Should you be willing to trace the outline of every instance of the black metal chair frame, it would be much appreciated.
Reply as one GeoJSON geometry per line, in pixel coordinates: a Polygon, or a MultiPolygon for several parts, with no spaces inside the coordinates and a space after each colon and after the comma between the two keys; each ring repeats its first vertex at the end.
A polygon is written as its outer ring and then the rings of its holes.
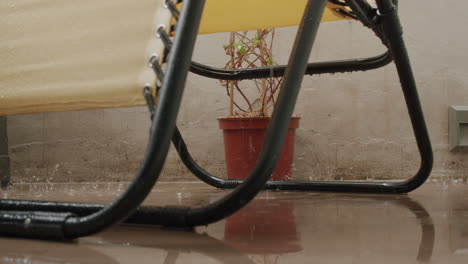
{"type": "Polygon", "coordinates": [[[145,87],[145,93],[152,115],[152,125],[146,155],[134,179],[125,192],[109,205],[64,203],[60,202],[8,200],[0,200],[0,235],[47,239],[71,239],[92,234],[119,222],[187,228],[212,223],[228,216],[240,209],[255,197],[257,193],[265,187],[269,189],[292,190],[388,193],[405,193],[419,187],[428,177],[432,167],[432,150],[417,92],[415,82],[404,43],[395,0],[377,0],[377,9],[373,8],[364,0],[344,0],[353,12],[347,15],[357,18],[366,26],[372,29],[388,49],[387,54],[367,59],[307,64],[308,60],[327,0],[309,0],[305,10],[287,66],[242,71],[238,73],[190,62],[205,0],[185,0],[181,14],[168,3],[168,7],[178,20],[173,43],[168,43],[168,57],[166,69],[164,73],[152,57],[150,62],[156,75],[162,80],[157,105],[152,104],[152,97],[148,95],[152,87],[145,87]],[[324,182],[282,181],[268,181],[275,166],[284,141],[288,126],[305,73],[310,74],[330,72],[345,72],[377,68],[389,63],[393,59],[397,68],[421,158],[421,165],[417,174],[409,180],[399,183],[324,182]],[[245,181],[223,180],[207,173],[192,160],[176,126],[176,120],[187,76],[189,70],[212,78],[231,79],[259,78],[270,76],[271,72],[285,76],[278,98],[276,107],[267,130],[263,148],[255,167],[245,181]],[[208,205],[193,208],[173,206],[157,207],[139,206],[151,190],[160,174],[172,139],[185,164],[196,176],[214,186],[235,189],[223,198],[208,205]]]}
{"type": "MultiPolygon", "coordinates": [[[[402,36],[402,31],[397,12],[397,0],[392,0],[393,8],[384,11],[383,2],[378,1],[379,9],[372,8],[365,0],[346,0],[345,4],[353,10],[352,16],[361,21],[363,25],[374,31],[388,49],[385,53],[374,57],[348,60],[312,63],[308,64],[305,74],[309,75],[331,73],[339,73],[371,70],[385,66],[394,60],[396,64],[417,143],[421,159],[420,169],[412,178],[401,182],[373,182],[351,181],[300,181],[296,180],[280,181],[267,181],[264,188],[274,190],[332,192],[379,193],[407,193],[420,187],[428,178],[432,169],[433,158],[431,145],[420,104],[414,79],[402,36]]],[[[242,80],[256,78],[278,77],[283,75],[287,66],[280,66],[239,70],[230,70],[210,67],[193,61],[190,70],[198,75],[221,80],[242,80]]],[[[229,179],[224,179],[211,174],[198,165],[191,155],[177,126],[173,139],[173,143],[182,161],[189,171],[202,181],[214,187],[226,189],[234,188],[241,184],[243,180],[229,179]]],[[[168,36],[163,34],[163,40],[170,48],[170,40],[168,36]]]]}

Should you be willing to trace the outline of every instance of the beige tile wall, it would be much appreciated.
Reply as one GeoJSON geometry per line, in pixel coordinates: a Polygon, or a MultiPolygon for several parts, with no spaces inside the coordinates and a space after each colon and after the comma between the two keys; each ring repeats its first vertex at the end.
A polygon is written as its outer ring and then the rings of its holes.
{"type": "MultiPolygon", "coordinates": [[[[298,130],[294,177],[299,179],[349,179],[384,178],[397,179],[409,177],[417,170],[419,159],[394,65],[373,72],[306,77],[296,109],[296,114],[302,117],[301,126],[298,130]]],[[[149,128],[147,108],[136,108],[99,110],[15,116],[8,117],[12,181],[119,181],[131,178],[143,156],[149,128]]],[[[453,105],[468,105],[468,71],[466,47],[467,36],[463,32],[468,20],[464,12],[468,7],[468,2],[453,0],[414,0],[401,2],[401,17],[410,54],[434,149],[435,163],[432,177],[447,179],[453,178],[466,180],[468,176],[468,152],[464,150],[453,152],[448,152],[448,106],[453,105]]],[[[210,172],[221,175],[225,174],[222,141],[222,135],[218,128],[216,118],[226,115],[228,99],[225,92],[216,81],[190,75],[178,123],[194,156],[210,172]]],[[[310,61],[369,56],[383,51],[379,41],[357,23],[347,22],[322,24],[310,61]]],[[[226,34],[199,36],[194,59],[207,64],[222,66],[226,58],[221,47],[229,39],[226,34]]],[[[285,28],[277,30],[276,45],[277,62],[285,63],[292,45],[295,28],[285,28]]],[[[189,180],[193,178],[183,167],[172,149],[165,166],[163,180],[189,180]]]]}

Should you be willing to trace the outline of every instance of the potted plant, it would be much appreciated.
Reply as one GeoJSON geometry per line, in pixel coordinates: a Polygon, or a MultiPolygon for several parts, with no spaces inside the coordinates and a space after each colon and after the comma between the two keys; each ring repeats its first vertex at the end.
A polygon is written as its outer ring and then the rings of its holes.
{"type": "MultiPolygon", "coordinates": [[[[228,178],[233,179],[245,179],[254,166],[260,152],[267,127],[274,107],[277,94],[283,81],[283,77],[269,77],[271,78],[239,81],[221,81],[221,85],[225,87],[229,98],[229,117],[218,118],[220,127],[223,131],[228,178]]],[[[275,62],[273,58],[273,45],[275,34],[274,29],[264,29],[255,31],[231,32],[229,44],[224,46],[225,52],[230,58],[224,67],[227,69],[240,69],[273,66],[275,62]]],[[[282,152],[271,178],[273,180],[286,180],[291,179],[293,162],[295,130],[299,125],[299,117],[293,117],[291,121],[282,152]]]]}

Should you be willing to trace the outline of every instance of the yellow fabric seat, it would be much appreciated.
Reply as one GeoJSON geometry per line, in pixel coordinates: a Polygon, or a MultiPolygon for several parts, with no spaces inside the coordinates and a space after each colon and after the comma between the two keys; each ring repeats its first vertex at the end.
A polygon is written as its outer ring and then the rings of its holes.
{"type": "Polygon", "coordinates": [[[155,75],[147,65],[152,53],[162,54],[165,46],[155,35],[155,27],[162,24],[169,28],[171,19],[170,11],[164,7],[164,0],[141,0],[137,1],[119,0],[40,0],[10,0],[0,2],[0,107],[0,115],[6,115],[62,111],[86,109],[124,107],[142,105],[146,103],[142,95],[142,89],[145,83],[154,83],[155,75]]]}
{"type": "MultiPolygon", "coordinates": [[[[0,31],[2,35],[0,42],[0,115],[5,115],[102,108],[138,106],[146,103],[142,95],[142,87],[147,83],[154,83],[155,77],[147,62],[153,53],[162,54],[165,46],[155,35],[156,26],[163,24],[168,29],[171,23],[171,13],[164,5],[164,0],[142,0],[134,2],[123,0],[79,0],[11,0],[0,2],[0,31]]],[[[296,25],[300,22],[307,0],[207,0],[202,20],[200,34],[268,28],[296,25]]],[[[323,21],[348,19],[334,9],[344,7],[329,3],[323,17],[323,21]]]]}
{"type": "MultiPolygon", "coordinates": [[[[307,0],[239,0],[235,1],[229,0],[207,0],[203,14],[199,34],[206,34],[210,33],[240,31],[268,28],[273,28],[298,25],[302,17],[307,0]]],[[[322,18],[322,22],[349,19],[349,17],[343,15],[335,10],[345,8],[332,3],[328,3],[322,18]]]]}

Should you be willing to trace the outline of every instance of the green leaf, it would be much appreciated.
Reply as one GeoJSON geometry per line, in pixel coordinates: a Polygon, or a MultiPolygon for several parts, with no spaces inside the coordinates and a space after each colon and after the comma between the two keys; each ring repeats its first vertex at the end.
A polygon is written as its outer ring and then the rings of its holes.
{"type": "Polygon", "coordinates": [[[246,47],[245,46],[241,46],[243,47],[238,51],[243,55],[247,54],[246,53],[246,47]]]}
{"type": "Polygon", "coordinates": [[[243,55],[245,55],[246,51],[246,47],[240,42],[236,42],[238,43],[234,43],[234,46],[238,51],[240,53],[243,55]]]}
{"type": "Polygon", "coordinates": [[[272,58],[267,58],[267,65],[269,66],[273,66],[274,62],[272,58]]]}
{"type": "Polygon", "coordinates": [[[239,50],[240,50],[242,46],[243,46],[241,42],[238,42],[233,44],[236,49],[239,50]]]}
{"type": "Polygon", "coordinates": [[[252,42],[255,46],[256,45],[260,43],[260,38],[258,34],[257,33],[253,39],[252,38],[252,42]]]}

